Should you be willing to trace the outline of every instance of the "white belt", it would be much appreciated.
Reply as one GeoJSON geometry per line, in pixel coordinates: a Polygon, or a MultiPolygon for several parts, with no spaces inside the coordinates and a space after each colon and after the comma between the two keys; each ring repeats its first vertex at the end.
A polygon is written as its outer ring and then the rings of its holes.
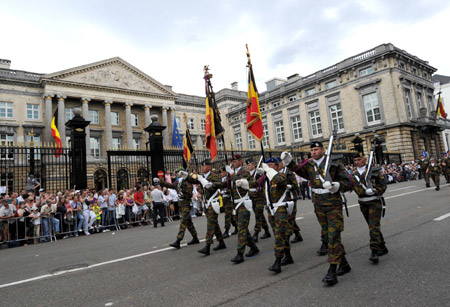
{"type": "Polygon", "coordinates": [[[359,198],[359,201],[366,202],[374,200],[378,200],[381,198],[378,196],[372,196],[370,197],[363,197],[359,198]]]}
{"type": "Polygon", "coordinates": [[[318,194],[327,194],[332,193],[327,189],[317,189],[313,188],[311,189],[313,193],[318,194]]]}

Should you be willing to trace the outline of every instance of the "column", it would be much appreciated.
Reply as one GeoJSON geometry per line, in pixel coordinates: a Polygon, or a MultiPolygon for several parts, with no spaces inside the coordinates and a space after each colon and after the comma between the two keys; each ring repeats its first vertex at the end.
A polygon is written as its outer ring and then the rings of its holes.
{"type": "MultiPolygon", "coordinates": [[[[166,107],[162,107],[162,125],[166,127],[168,127],[167,109],[166,107]]],[[[169,136],[168,129],[164,129],[163,132],[163,146],[166,148],[168,148],[169,144],[169,136]]]]}
{"type": "MultiPolygon", "coordinates": [[[[147,128],[151,123],[150,113],[152,105],[147,104],[142,108],[144,108],[145,124],[145,128],[147,128]]],[[[145,132],[145,139],[144,144],[148,141],[149,133],[147,132],[145,132]]],[[[144,145],[143,147],[145,147],[144,145]]]]}
{"type": "MultiPolygon", "coordinates": [[[[173,143],[172,137],[173,133],[174,126],[175,114],[175,108],[171,107],[170,110],[170,124],[172,129],[171,129],[172,131],[172,135],[170,136],[171,140],[170,145],[174,144],[173,143]]],[[[177,128],[180,129],[180,127],[177,128]]],[[[201,148],[200,146],[199,148],[201,148]]]]}
{"type": "Polygon", "coordinates": [[[53,117],[52,108],[52,98],[54,94],[47,93],[43,96],[45,103],[44,101],[45,109],[45,142],[49,142],[53,141],[53,139],[51,135],[51,122],[53,117]]]}
{"type": "Polygon", "coordinates": [[[65,99],[68,98],[64,95],[59,94],[58,96],[57,94],[58,100],[58,120],[57,127],[60,134],[62,144],[66,145],[66,139],[65,112],[65,99]]]}
{"type": "Polygon", "coordinates": [[[110,149],[112,148],[112,134],[111,115],[111,104],[114,103],[110,100],[106,100],[104,101],[105,111],[105,135],[106,141],[105,139],[106,148],[105,152],[110,149]]]}
{"type": "MultiPolygon", "coordinates": [[[[90,119],[89,114],[89,103],[91,99],[89,98],[83,97],[81,98],[82,106],[82,117],[87,121],[91,120],[90,119]]],[[[88,160],[91,156],[90,141],[90,130],[89,125],[85,128],[86,140],[86,152],[88,160]]]]}
{"type": "Polygon", "coordinates": [[[128,102],[123,106],[125,107],[126,127],[126,133],[127,147],[130,149],[134,148],[133,147],[133,136],[132,131],[131,112],[131,107],[133,104],[129,102],[128,102]]]}

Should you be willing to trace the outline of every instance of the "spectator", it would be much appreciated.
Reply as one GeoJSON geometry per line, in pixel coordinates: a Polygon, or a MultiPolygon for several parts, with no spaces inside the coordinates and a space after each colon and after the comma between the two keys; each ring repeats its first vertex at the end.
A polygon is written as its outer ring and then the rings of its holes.
{"type": "Polygon", "coordinates": [[[160,183],[155,183],[155,187],[153,191],[151,193],[151,197],[153,201],[153,220],[154,228],[157,228],[158,220],[157,218],[159,215],[161,226],[164,227],[164,207],[163,203],[164,199],[164,195],[159,184],[160,183]]]}
{"type": "MultiPolygon", "coordinates": [[[[78,237],[78,232],[81,232],[84,220],[84,218],[82,212],[82,206],[80,202],[79,196],[74,196],[73,200],[71,204],[73,213],[74,213],[74,233],[73,231],[74,236],[78,237]]],[[[42,213],[41,211],[41,215],[42,217],[42,213]]]]}
{"type": "Polygon", "coordinates": [[[82,211],[84,220],[83,223],[83,227],[84,233],[86,236],[90,235],[89,230],[90,229],[91,229],[93,224],[96,220],[97,216],[96,215],[93,211],[91,207],[91,203],[87,194],[87,191],[85,190],[82,195],[82,211]]]}
{"type": "Polygon", "coordinates": [[[48,199],[47,199],[41,209],[41,216],[44,229],[44,241],[50,241],[50,227],[58,234],[60,230],[59,225],[59,220],[53,217],[56,212],[56,205],[52,203],[52,200],[48,199]]]}
{"type": "MultiPolygon", "coordinates": [[[[30,192],[35,192],[36,190],[40,185],[40,184],[35,178],[33,174],[29,174],[29,175],[26,181],[26,187],[25,189],[27,193],[30,192]]],[[[22,178],[23,180],[23,177],[22,178]]]]}
{"type": "Polygon", "coordinates": [[[140,185],[137,185],[136,187],[136,191],[134,194],[134,202],[138,207],[136,221],[141,221],[141,214],[145,212],[146,211],[144,207],[144,196],[140,185]]]}
{"type": "Polygon", "coordinates": [[[11,223],[10,221],[15,217],[16,208],[13,206],[9,204],[9,198],[3,198],[2,203],[3,206],[0,209],[0,228],[1,232],[0,237],[0,242],[10,241],[9,240],[9,227],[11,223]]]}
{"type": "Polygon", "coordinates": [[[98,202],[98,204],[102,212],[101,215],[101,221],[102,231],[104,231],[106,232],[110,230],[106,228],[108,223],[107,218],[108,211],[107,213],[108,205],[108,200],[109,196],[108,189],[105,189],[99,193],[98,202]]]}
{"type": "Polygon", "coordinates": [[[38,244],[39,243],[40,231],[40,227],[41,221],[39,209],[38,207],[34,207],[32,208],[32,212],[29,216],[33,225],[33,227],[34,233],[33,231],[34,244],[38,244]]]}
{"type": "Polygon", "coordinates": [[[130,223],[131,219],[133,215],[132,210],[133,205],[134,207],[134,200],[132,196],[131,195],[131,189],[127,190],[126,189],[126,194],[124,198],[124,204],[126,205],[125,210],[125,216],[127,227],[130,223]]]}
{"type": "Polygon", "coordinates": [[[109,225],[109,229],[114,230],[117,223],[116,220],[116,205],[117,195],[116,195],[114,190],[110,190],[112,191],[109,191],[108,203],[107,214],[107,225],[109,225]]]}

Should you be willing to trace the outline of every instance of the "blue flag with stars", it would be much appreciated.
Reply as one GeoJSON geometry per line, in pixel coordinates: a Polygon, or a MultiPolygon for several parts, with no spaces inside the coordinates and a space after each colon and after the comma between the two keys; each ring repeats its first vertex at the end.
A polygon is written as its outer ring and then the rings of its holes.
{"type": "Polygon", "coordinates": [[[173,147],[177,147],[181,148],[182,146],[182,141],[177,123],[176,118],[174,118],[173,128],[172,141],[172,145],[173,147]]]}

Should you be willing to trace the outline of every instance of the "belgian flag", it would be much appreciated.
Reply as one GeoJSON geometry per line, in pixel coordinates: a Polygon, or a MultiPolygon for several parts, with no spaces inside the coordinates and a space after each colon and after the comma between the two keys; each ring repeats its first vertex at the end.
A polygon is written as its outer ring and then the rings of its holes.
{"type": "Polygon", "coordinates": [[[51,134],[55,141],[57,145],[57,149],[55,155],[56,158],[58,158],[62,152],[62,144],[60,135],[59,131],[57,127],[58,117],[58,109],[56,109],[53,115],[53,117],[51,123],[51,134]]]}
{"type": "Polygon", "coordinates": [[[437,104],[437,108],[436,112],[437,116],[439,116],[445,119],[447,118],[447,114],[445,112],[443,104],[442,99],[439,94],[439,96],[437,104]]]}
{"type": "MultiPolygon", "coordinates": [[[[246,123],[247,129],[260,143],[263,138],[264,134],[263,126],[261,113],[259,104],[258,93],[256,86],[251,63],[249,57],[249,63],[248,88],[247,111],[247,116],[246,123]]],[[[248,57],[250,56],[248,52],[248,57]]]]}
{"type": "Polygon", "coordinates": [[[205,77],[206,83],[206,107],[205,118],[205,141],[207,149],[210,151],[211,161],[213,161],[217,156],[217,138],[221,137],[224,133],[224,129],[221,123],[220,116],[215,100],[214,94],[212,91],[212,87],[209,78],[205,77]]]}
{"type": "Polygon", "coordinates": [[[186,129],[186,134],[184,144],[183,155],[185,161],[188,166],[191,159],[191,157],[194,152],[194,150],[189,129],[186,129]]]}

